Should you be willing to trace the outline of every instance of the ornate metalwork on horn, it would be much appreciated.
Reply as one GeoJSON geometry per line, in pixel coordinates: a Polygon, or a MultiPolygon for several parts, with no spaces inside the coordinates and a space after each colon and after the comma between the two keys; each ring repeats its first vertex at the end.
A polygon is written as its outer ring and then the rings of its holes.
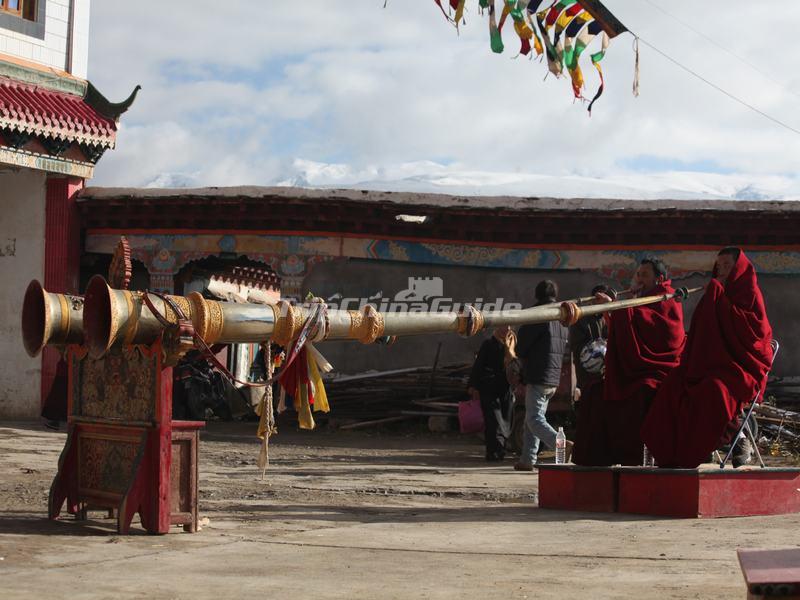
{"type": "Polygon", "coordinates": [[[79,296],[47,292],[38,280],[33,280],[26,289],[22,310],[22,333],[25,350],[32,357],[37,356],[46,345],[63,346],[70,344],[80,344],[83,340],[83,317],[84,299],[79,296]]]}
{"type": "MultiPolygon", "coordinates": [[[[102,276],[93,276],[86,289],[84,326],[85,330],[85,338],[91,357],[97,358],[103,355],[116,345],[150,344],[159,338],[165,328],[144,304],[141,292],[111,289],[102,276]]],[[[151,300],[167,321],[177,325],[178,317],[169,305],[160,298],[154,296],[151,300]]],[[[191,305],[187,298],[175,296],[171,298],[190,319],[191,305]]]]}
{"type": "MultiPolygon", "coordinates": [[[[144,292],[111,289],[101,276],[95,276],[90,280],[86,293],[86,340],[90,355],[95,358],[102,356],[111,348],[117,345],[150,344],[160,337],[165,327],[144,302],[144,292]]],[[[269,339],[273,333],[275,321],[275,308],[271,305],[246,304],[219,302],[203,298],[201,294],[194,292],[187,297],[177,296],[168,296],[168,302],[158,295],[150,294],[149,299],[158,313],[170,324],[178,325],[179,317],[171,307],[170,302],[176,305],[207,344],[259,342],[269,339]]]]}

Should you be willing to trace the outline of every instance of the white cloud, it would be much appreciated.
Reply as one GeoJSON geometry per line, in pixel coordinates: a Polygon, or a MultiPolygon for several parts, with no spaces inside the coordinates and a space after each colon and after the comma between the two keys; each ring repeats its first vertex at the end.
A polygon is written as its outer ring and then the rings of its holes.
{"type": "MultiPolygon", "coordinates": [[[[505,32],[506,53],[500,57],[489,52],[487,27],[474,2],[458,37],[431,2],[390,1],[385,11],[380,0],[290,3],[230,1],[222,12],[216,3],[176,0],[155,13],[142,3],[107,0],[93,3],[89,76],[108,97],[123,98],[136,82],[145,86],[138,101],[124,117],[116,150],[105,155],[98,167],[95,185],[238,185],[294,181],[317,185],[403,185],[472,193],[501,189],[533,195],[586,195],[590,186],[627,197],[650,193],[734,197],[741,192],[798,198],[796,179],[800,164],[800,137],[737,105],[642,45],[642,96],[632,98],[633,53],[629,34],[614,40],[604,63],[606,91],[589,119],[583,105],[573,104],[568,81],[543,80],[545,66],[525,58],[510,60],[518,45],[510,25],[505,32]],[[714,174],[683,173],[682,165],[722,172],[714,174]]],[[[800,84],[791,53],[776,50],[791,47],[800,7],[794,0],[773,0],[768,11],[755,3],[733,0],[724,5],[679,0],[657,3],[783,81],[779,86],[658,11],[649,1],[607,0],[607,5],[633,31],[711,80],[800,129],[796,108],[800,84]]],[[[585,67],[590,94],[597,82],[591,65],[585,67]]]]}

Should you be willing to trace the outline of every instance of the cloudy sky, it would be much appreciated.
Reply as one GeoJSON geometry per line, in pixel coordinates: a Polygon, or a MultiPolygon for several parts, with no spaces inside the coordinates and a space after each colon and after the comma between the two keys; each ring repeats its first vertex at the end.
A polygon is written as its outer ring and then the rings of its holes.
{"type": "MultiPolygon", "coordinates": [[[[144,87],[132,109],[123,116],[116,149],[101,160],[92,185],[180,187],[280,184],[553,196],[800,198],[800,136],[750,111],[681,70],[643,44],[641,48],[641,96],[631,94],[634,66],[633,38],[628,33],[613,40],[605,61],[606,91],[589,118],[584,105],[573,102],[569,80],[544,79],[546,65],[515,57],[519,43],[510,25],[504,32],[505,54],[490,53],[486,17],[478,13],[478,0],[471,1],[459,36],[431,0],[371,0],[253,1],[172,0],[155,10],[152,3],[106,0],[92,2],[89,77],[110,100],[123,100],[137,82],[144,87]]],[[[795,40],[800,11],[798,0],[770,0],[768,10],[753,0],[606,0],[606,5],[637,35],[716,84],[800,131],[800,71],[795,40]]],[[[591,65],[585,67],[590,96],[598,82],[591,65]]]]}

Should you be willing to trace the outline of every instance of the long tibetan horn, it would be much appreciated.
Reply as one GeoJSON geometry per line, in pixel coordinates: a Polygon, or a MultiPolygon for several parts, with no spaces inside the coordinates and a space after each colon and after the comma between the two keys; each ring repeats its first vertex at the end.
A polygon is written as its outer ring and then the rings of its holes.
{"type": "MultiPolygon", "coordinates": [[[[315,322],[310,338],[316,341],[349,339],[372,343],[382,337],[452,332],[468,337],[484,329],[499,326],[559,321],[565,325],[571,325],[583,316],[650,304],[674,298],[681,299],[702,288],[687,290],[683,288],[676,293],[616,301],[599,305],[580,306],[571,301],[556,303],[518,310],[482,311],[468,305],[461,312],[399,313],[381,313],[369,304],[360,310],[322,310],[322,304],[293,305],[285,301],[269,304],[239,304],[205,299],[197,292],[186,297],[170,296],[192,322],[195,330],[208,344],[260,342],[271,340],[284,345],[297,338],[308,318],[315,322]]],[[[115,344],[153,343],[162,332],[163,326],[143,301],[143,294],[111,289],[102,277],[97,276],[90,281],[86,297],[86,341],[93,357],[101,356],[115,344]]],[[[170,322],[177,323],[177,316],[160,297],[151,294],[150,299],[155,309],[170,322]]]]}

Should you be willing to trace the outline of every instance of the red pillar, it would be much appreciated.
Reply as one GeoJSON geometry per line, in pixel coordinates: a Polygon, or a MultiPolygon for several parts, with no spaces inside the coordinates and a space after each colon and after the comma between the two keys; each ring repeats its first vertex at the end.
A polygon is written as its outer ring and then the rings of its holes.
{"type": "MultiPolygon", "coordinates": [[[[76,195],[85,183],[82,179],[63,177],[52,177],[47,179],[45,214],[45,248],[44,287],[49,292],[78,294],[80,260],[80,222],[76,202],[76,195]]],[[[41,400],[42,405],[51,391],[55,377],[60,356],[58,351],[50,347],[45,347],[42,355],[41,400]]]]}

